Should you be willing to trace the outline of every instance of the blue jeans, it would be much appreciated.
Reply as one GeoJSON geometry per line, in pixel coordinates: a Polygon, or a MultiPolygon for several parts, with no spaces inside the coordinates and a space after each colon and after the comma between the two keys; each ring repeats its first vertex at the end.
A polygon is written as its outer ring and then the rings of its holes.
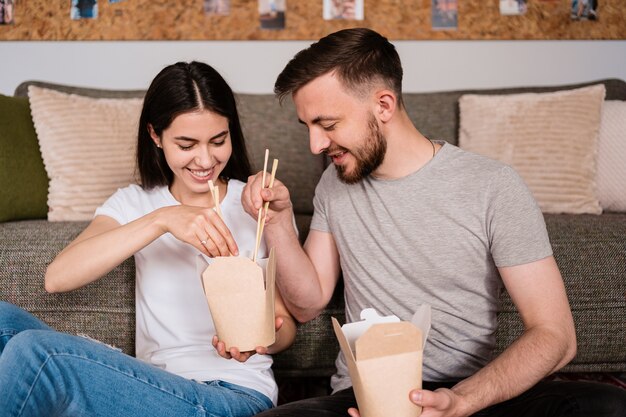
{"type": "Polygon", "coordinates": [[[252,416],[272,407],[271,400],[257,391],[222,381],[197,382],[173,374],[143,362],[100,343],[81,337],[57,332],[27,312],[9,303],[0,301],[0,416],[110,416],[235,417],[252,416]]]}

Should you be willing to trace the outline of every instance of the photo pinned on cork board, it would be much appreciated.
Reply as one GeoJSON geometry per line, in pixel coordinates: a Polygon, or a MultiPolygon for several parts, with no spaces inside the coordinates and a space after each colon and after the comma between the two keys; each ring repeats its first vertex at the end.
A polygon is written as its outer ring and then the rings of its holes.
{"type": "Polygon", "coordinates": [[[14,10],[15,4],[14,0],[0,0],[0,25],[9,25],[14,23],[14,10]]]}
{"type": "Polygon", "coordinates": [[[509,16],[520,15],[524,15],[527,10],[527,0],[500,0],[500,14],[509,16]]]}
{"type": "Polygon", "coordinates": [[[598,0],[571,0],[571,20],[598,20],[598,0]]]}
{"type": "Polygon", "coordinates": [[[285,28],[286,16],[286,0],[258,0],[258,5],[260,25],[261,29],[280,30],[285,28]]]}
{"type": "Polygon", "coordinates": [[[431,0],[431,17],[432,21],[431,25],[433,30],[457,30],[458,26],[458,7],[457,0],[431,0]]]}
{"type": "Polygon", "coordinates": [[[98,7],[97,0],[71,0],[71,20],[90,19],[96,19],[98,16],[98,7]]]}
{"type": "Polygon", "coordinates": [[[323,16],[324,20],[364,20],[364,0],[323,0],[323,16]]]}
{"type": "Polygon", "coordinates": [[[204,14],[207,16],[226,16],[230,14],[230,6],[231,0],[204,0],[203,5],[204,14]]]}

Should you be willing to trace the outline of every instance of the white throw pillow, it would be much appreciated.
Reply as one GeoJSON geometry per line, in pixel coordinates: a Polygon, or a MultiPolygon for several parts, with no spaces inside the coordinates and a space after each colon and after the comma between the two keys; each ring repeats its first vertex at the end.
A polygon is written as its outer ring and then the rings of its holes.
{"type": "Polygon", "coordinates": [[[500,95],[464,95],[459,99],[460,119],[459,146],[464,149],[496,159],[513,167],[522,176],[544,213],[585,213],[600,214],[602,210],[595,193],[596,160],[597,144],[605,87],[601,84],[583,88],[546,93],[531,93],[500,95]]]}
{"type": "Polygon", "coordinates": [[[601,122],[598,146],[598,151],[596,185],[596,191],[601,207],[605,210],[626,212],[626,101],[610,100],[604,103],[601,122]]]}
{"type": "Polygon", "coordinates": [[[96,99],[29,85],[28,93],[33,121],[37,135],[46,171],[50,180],[48,195],[48,221],[74,221],[91,220],[95,209],[119,188],[135,182],[135,154],[139,119],[143,100],[138,98],[128,99],[96,99]]]}

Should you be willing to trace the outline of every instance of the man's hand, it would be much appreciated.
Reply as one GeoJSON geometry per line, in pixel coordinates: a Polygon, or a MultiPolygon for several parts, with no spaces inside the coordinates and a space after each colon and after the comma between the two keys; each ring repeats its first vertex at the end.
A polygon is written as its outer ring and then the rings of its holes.
{"type": "Polygon", "coordinates": [[[259,210],[263,207],[266,202],[270,202],[265,224],[273,224],[285,221],[287,225],[291,226],[292,220],[292,205],[289,192],[285,185],[276,178],[272,188],[266,188],[269,184],[269,175],[266,175],[266,181],[264,185],[262,184],[263,172],[260,172],[255,175],[249,177],[242,193],[241,199],[244,210],[248,213],[255,219],[257,219],[259,210]]]}
{"type": "MultiPolygon", "coordinates": [[[[461,417],[467,415],[460,412],[457,408],[461,403],[460,399],[451,389],[441,388],[434,391],[422,390],[414,389],[409,394],[409,399],[415,404],[422,407],[422,412],[419,417],[461,417]]],[[[352,417],[360,417],[359,411],[355,408],[350,408],[347,413],[352,417]]]]}

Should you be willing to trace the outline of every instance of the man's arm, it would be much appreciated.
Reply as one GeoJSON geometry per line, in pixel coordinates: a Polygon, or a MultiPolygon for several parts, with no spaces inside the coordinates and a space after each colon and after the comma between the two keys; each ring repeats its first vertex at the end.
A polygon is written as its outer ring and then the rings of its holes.
{"type": "Polygon", "coordinates": [[[499,268],[500,274],[509,293],[521,316],[524,326],[524,333],[499,356],[474,375],[462,381],[451,389],[441,389],[434,392],[422,390],[415,390],[410,393],[410,398],[417,404],[429,409],[428,416],[468,416],[495,403],[501,402],[521,394],[546,376],[556,371],[572,360],[576,352],[576,340],[573,320],[562,278],[553,256],[551,256],[538,261],[518,266],[499,268]]]}
{"type": "Polygon", "coordinates": [[[267,246],[277,248],[277,268],[276,283],[282,295],[285,304],[292,315],[300,322],[305,322],[317,317],[330,300],[340,274],[339,255],[332,234],[311,230],[303,248],[300,244],[293,223],[293,211],[288,189],[277,179],[271,189],[261,189],[262,173],[250,177],[242,195],[242,203],[246,211],[254,217],[265,200],[270,203],[263,234],[267,246]]]}

